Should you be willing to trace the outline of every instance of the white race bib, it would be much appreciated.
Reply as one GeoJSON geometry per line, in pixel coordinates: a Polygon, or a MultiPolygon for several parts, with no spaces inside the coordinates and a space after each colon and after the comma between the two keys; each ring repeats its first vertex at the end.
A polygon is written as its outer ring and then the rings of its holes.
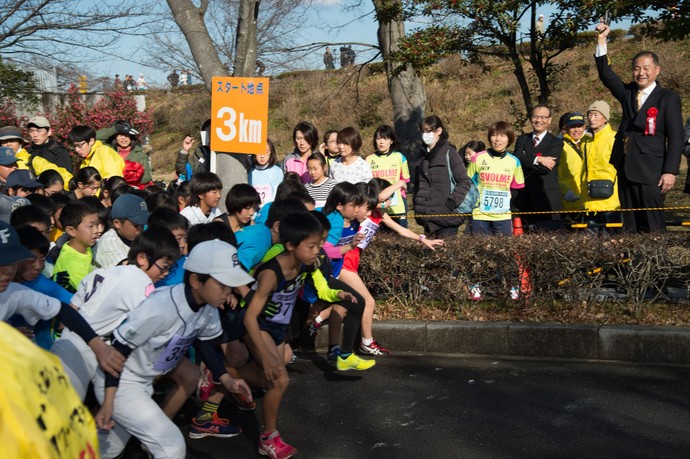
{"type": "Polygon", "coordinates": [[[272,202],[274,198],[273,193],[273,187],[269,185],[255,185],[254,187],[260,197],[262,206],[268,202],[272,202]]]}
{"type": "Polygon", "coordinates": [[[481,194],[480,205],[480,210],[485,213],[508,213],[510,210],[510,191],[506,190],[493,190],[483,189],[481,194]]]}
{"type": "Polygon", "coordinates": [[[168,344],[165,349],[154,363],[152,367],[156,370],[164,373],[171,370],[176,367],[179,362],[186,354],[186,352],[190,345],[195,341],[196,337],[183,337],[175,334],[168,344]]]}
{"type": "Polygon", "coordinates": [[[364,222],[361,223],[358,233],[361,233],[365,235],[361,242],[356,246],[363,250],[369,245],[369,244],[378,230],[380,225],[371,220],[372,219],[367,218],[364,222]]]}

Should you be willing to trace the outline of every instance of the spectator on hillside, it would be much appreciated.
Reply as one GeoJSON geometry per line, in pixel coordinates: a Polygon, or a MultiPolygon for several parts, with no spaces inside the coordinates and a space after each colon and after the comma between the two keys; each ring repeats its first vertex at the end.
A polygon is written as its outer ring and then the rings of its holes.
{"type": "Polygon", "coordinates": [[[172,88],[176,88],[178,86],[179,82],[179,76],[176,71],[177,70],[173,70],[172,73],[167,76],[167,80],[168,80],[172,88]]]}
{"type": "Polygon", "coordinates": [[[44,116],[35,116],[31,118],[27,124],[28,132],[31,139],[31,145],[25,148],[33,157],[40,157],[71,172],[73,165],[68,150],[54,138],[50,123],[44,116]]]}
{"type": "MultiPolygon", "coordinates": [[[[595,57],[600,80],[621,104],[623,115],[611,157],[611,162],[618,171],[619,196],[623,208],[649,208],[658,209],[663,207],[665,194],[672,189],[675,183],[683,148],[683,130],[681,100],[678,94],[659,85],[656,80],[660,72],[658,55],[650,51],[643,51],[634,56],[631,63],[633,81],[625,84],[610,66],[607,53],[607,39],[611,30],[604,22],[597,24],[598,40],[595,57]]],[[[628,231],[665,231],[664,215],[662,210],[623,212],[624,228],[628,231]]]]}
{"type": "Polygon", "coordinates": [[[323,60],[325,67],[326,70],[330,70],[335,69],[334,60],[334,58],[331,52],[329,47],[326,47],[325,54],[324,52],[323,60]]]}
{"type": "Polygon", "coordinates": [[[523,169],[525,180],[525,188],[519,190],[514,202],[518,210],[524,212],[550,212],[542,215],[530,215],[523,219],[541,229],[548,230],[557,229],[561,226],[560,213],[553,212],[563,210],[558,181],[558,168],[563,148],[563,140],[556,137],[548,131],[552,118],[551,108],[546,105],[540,104],[533,108],[530,119],[533,132],[521,135],[517,138],[515,146],[515,155],[520,161],[523,169]]]}
{"type": "Polygon", "coordinates": [[[535,30],[539,39],[543,38],[545,29],[544,26],[544,15],[540,14],[538,19],[535,24],[535,30]]]}
{"type": "Polygon", "coordinates": [[[180,86],[185,86],[189,84],[189,80],[187,70],[182,69],[180,73],[179,82],[180,86]]]}
{"type": "Polygon", "coordinates": [[[142,91],[146,90],[148,88],[148,84],[146,81],[143,73],[140,73],[139,77],[137,81],[136,89],[142,91]]]}

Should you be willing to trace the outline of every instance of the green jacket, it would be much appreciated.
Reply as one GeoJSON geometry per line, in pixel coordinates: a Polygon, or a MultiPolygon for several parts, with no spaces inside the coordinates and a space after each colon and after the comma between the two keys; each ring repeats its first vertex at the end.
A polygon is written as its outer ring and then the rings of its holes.
{"type": "MultiPolygon", "coordinates": [[[[126,160],[132,161],[141,164],[144,169],[144,174],[142,177],[141,182],[143,185],[152,181],[152,172],[147,154],[143,152],[141,145],[137,142],[133,140],[133,148],[127,157],[126,160]]],[[[107,127],[109,128],[104,128],[97,131],[97,140],[101,140],[103,142],[109,142],[116,152],[119,150],[115,141],[116,131],[114,127],[107,127]]]]}

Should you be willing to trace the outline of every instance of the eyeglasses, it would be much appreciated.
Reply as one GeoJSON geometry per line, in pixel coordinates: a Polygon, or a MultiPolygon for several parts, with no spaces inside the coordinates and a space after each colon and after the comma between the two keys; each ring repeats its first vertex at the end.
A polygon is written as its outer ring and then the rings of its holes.
{"type": "Polygon", "coordinates": [[[77,142],[73,143],[73,148],[76,149],[81,149],[85,147],[90,142],[84,141],[80,141],[82,142],[77,142]]]}
{"type": "Polygon", "coordinates": [[[536,120],[546,120],[552,117],[550,116],[537,115],[533,115],[532,114],[531,119],[536,120]]]}
{"type": "Polygon", "coordinates": [[[176,264],[172,264],[166,267],[161,266],[150,257],[147,257],[149,263],[159,269],[162,275],[163,274],[168,273],[168,275],[172,275],[176,272],[177,266],[176,264]]]}

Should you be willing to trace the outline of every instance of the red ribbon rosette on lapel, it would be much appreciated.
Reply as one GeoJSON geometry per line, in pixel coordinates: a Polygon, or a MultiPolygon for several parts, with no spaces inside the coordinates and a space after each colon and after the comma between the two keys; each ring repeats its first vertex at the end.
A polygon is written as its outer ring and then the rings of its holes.
{"type": "Polygon", "coordinates": [[[654,136],[656,131],[656,120],[658,113],[658,109],[655,107],[650,107],[647,112],[647,116],[645,126],[645,135],[649,135],[654,136]]]}

